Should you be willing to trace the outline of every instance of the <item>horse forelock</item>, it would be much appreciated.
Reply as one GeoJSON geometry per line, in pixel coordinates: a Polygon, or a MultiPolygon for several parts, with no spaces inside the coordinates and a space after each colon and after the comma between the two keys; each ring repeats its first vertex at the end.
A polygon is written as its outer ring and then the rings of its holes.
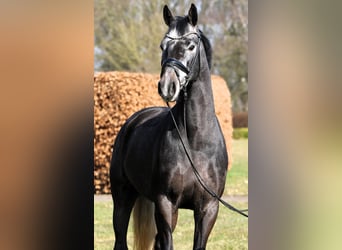
{"type": "Polygon", "coordinates": [[[191,25],[188,21],[187,17],[176,16],[173,22],[171,22],[167,35],[174,37],[178,37],[186,34],[190,32],[196,32],[196,30],[197,28],[191,25]]]}

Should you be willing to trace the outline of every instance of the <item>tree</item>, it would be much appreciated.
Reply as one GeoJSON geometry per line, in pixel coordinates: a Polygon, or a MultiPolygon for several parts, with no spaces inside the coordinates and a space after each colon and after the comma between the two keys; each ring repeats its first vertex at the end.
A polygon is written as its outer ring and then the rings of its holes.
{"type": "Polygon", "coordinates": [[[159,43],[162,37],[164,27],[160,21],[162,17],[161,11],[162,5],[161,1],[108,0],[95,0],[95,50],[96,70],[110,71],[113,70],[121,70],[151,72],[158,72],[160,66],[156,62],[160,61],[160,56],[159,43]]]}

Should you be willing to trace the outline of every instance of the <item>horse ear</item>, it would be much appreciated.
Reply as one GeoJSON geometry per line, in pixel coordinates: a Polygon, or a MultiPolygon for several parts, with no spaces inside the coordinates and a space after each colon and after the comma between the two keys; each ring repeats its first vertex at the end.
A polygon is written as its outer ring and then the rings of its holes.
{"type": "Polygon", "coordinates": [[[163,15],[164,21],[167,26],[169,26],[171,22],[174,18],[172,14],[167,5],[165,5],[163,9],[163,15]]]}
{"type": "Polygon", "coordinates": [[[195,5],[193,4],[192,3],[188,13],[188,19],[189,23],[193,25],[194,26],[196,26],[198,18],[197,9],[195,5]]]}

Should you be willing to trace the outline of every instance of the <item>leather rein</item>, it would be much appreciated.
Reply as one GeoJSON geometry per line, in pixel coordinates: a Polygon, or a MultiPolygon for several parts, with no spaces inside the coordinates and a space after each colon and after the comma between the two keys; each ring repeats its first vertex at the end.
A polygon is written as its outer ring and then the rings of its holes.
{"type": "MultiPolygon", "coordinates": [[[[193,71],[194,66],[197,60],[199,60],[199,68],[200,70],[200,49],[201,35],[197,32],[191,32],[179,37],[171,37],[167,35],[165,36],[172,40],[180,40],[189,35],[193,34],[197,35],[198,39],[197,49],[196,54],[191,63],[190,69],[183,64],[183,63],[178,60],[174,58],[168,58],[162,62],[162,67],[161,74],[163,74],[166,67],[170,67],[174,69],[179,81],[179,76],[175,67],[182,71],[186,74],[186,80],[185,84],[181,88],[184,93],[184,123],[185,135],[187,138],[186,123],[186,111],[187,91],[187,87],[190,81],[194,80],[193,71]]],[[[243,210],[239,210],[220,198],[219,196],[206,185],[203,179],[196,168],[190,155],[190,151],[186,146],[174,116],[171,108],[168,101],[166,103],[169,108],[169,111],[176,129],[182,145],[192,168],[195,175],[198,181],[206,192],[207,192],[213,197],[223,204],[225,207],[246,217],[249,215],[245,213],[248,209],[243,210]]],[[[199,74],[199,70],[198,70],[196,78],[197,78],[199,74]]]]}

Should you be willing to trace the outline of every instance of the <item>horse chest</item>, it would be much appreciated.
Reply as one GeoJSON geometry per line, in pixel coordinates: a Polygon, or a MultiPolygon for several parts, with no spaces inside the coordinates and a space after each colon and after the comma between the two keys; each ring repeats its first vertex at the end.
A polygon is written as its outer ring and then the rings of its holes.
{"type": "MultiPolygon", "coordinates": [[[[175,165],[169,165],[166,172],[162,173],[161,183],[164,187],[163,189],[165,193],[173,203],[180,207],[191,209],[195,200],[201,199],[204,197],[208,197],[208,195],[202,187],[196,177],[193,169],[190,164],[189,160],[184,154],[182,157],[178,156],[178,160],[173,163],[175,165]]],[[[221,177],[226,175],[224,170],[216,165],[218,164],[215,157],[209,157],[203,152],[197,151],[192,153],[195,155],[193,159],[196,169],[209,187],[217,192],[219,187],[222,186],[223,178],[221,177]]]]}

